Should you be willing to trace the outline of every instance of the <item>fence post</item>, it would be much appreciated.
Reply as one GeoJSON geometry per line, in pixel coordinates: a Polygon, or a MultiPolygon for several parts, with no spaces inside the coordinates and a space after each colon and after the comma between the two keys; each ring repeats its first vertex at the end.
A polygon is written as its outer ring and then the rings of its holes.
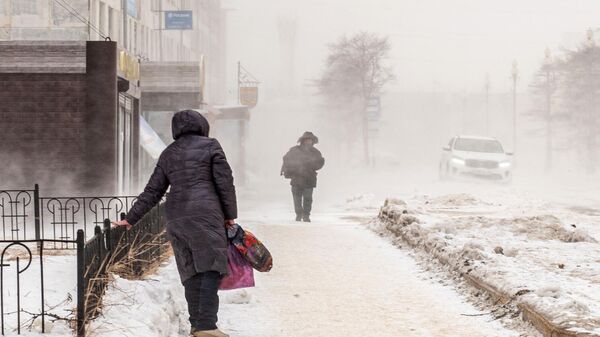
{"type": "Polygon", "coordinates": [[[35,233],[35,237],[36,241],[41,239],[40,217],[40,202],[39,189],[39,185],[35,183],[34,192],[34,219],[35,233]]]}
{"type": "Polygon", "coordinates": [[[111,254],[112,250],[112,242],[111,227],[111,223],[110,219],[105,219],[104,222],[104,229],[105,243],[108,254],[111,254]]]}
{"type": "Polygon", "coordinates": [[[77,337],[85,337],[85,317],[86,313],[85,302],[85,294],[86,290],[85,277],[85,242],[84,231],[80,229],[77,232],[77,302],[77,337]]]}

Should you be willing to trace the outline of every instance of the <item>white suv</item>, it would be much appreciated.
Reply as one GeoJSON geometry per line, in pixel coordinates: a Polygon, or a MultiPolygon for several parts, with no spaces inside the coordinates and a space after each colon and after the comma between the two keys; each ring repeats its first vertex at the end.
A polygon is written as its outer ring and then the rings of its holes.
{"type": "Polygon", "coordinates": [[[505,152],[501,144],[497,139],[493,138],[470,136],[456,136],[450,140],[447,146],[443,148],[442,158],[439,167],[440,177],[443,179],[451,177],[464,176],[480,177],[507,182],[511,180],[513,163],[512,158],[512,153],[505,152]]]}

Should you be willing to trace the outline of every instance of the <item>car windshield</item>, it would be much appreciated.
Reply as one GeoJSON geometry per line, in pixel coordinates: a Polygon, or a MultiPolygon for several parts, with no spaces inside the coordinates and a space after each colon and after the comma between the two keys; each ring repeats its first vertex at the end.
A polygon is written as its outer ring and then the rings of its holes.
{"type": "Polygon", "coordinates": [[[464,138],[458,138],[454,145],[454,149],[460,151],[476,152],[493,153],[504,153],[502,146],[499,141],[495,140],[474,139],[464,138]]]}

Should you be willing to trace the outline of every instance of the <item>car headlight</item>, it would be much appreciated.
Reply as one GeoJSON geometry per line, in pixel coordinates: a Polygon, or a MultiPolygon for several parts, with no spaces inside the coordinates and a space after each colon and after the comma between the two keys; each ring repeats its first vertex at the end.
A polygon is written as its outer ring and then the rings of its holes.
{"type": "Polygon", "coordinates": [[[511,166],[511,163],[507,161],[503,162],[500,162],[499,165],[500,168],[507,168],[511,166]]]}
{"type": "Polygon", "coordinates": [[[454,156],[451,160],[453,164],[461,165],[465,165],[466,163],[467,162],[463,159],[455,157],[454,156]]]}

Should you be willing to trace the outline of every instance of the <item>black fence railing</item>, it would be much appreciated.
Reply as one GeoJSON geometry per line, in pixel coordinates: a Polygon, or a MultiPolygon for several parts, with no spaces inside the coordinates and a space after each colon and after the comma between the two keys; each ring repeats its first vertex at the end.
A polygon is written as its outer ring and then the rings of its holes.
{"type": "MultiPolygon", "coordinates": [[[[55,240],[34,240],[0,240],[1,251],[0,256],[0,330],[2,335],[5,335],[8,326],[19,334],[21,333],[22,323],[21,315],[24,311],[22,300],[22,288],[24,280],[29,280],[28,285],[34,289],[28,289],[26,296],[33,297],[37,291],[38,300],[40,304],[39,311],[35,316],[41,318],[41,332],[45,332],[46,307],[45,298],[44,259],[44,252],[49,244],[51,245],[58,242],[55,240]],[[10,283],[13,287],[7,291],[6,281],[7,277],[13,277],[14,282],[10,283]],[[15,304],[11,313],[7,313],[6,306],[8,302],[15,304]],[[6,315],[17,313],[10,318],[14,318],[9,322],[6,321],[6,315]],[[39,284],[35,276],[35,269],[37,269],[39,278],[39,284]],[[37,251],[37,256],[33,255],[32,251],[37,251]],[[26,278],[20,275],[27,273],[26,278]]],[[[81,230],[80,246],[84,246],[83,232],[81,230]]],[[[61,241],[61,243],[66,243],[75,244],[79,241],[61,241]]]]}
{"type": "Polygon", "coordinates": [[[0,190],[0,221],[1,227],[0,240],[56,240],[54,244],[49,244],[48,249],[75,249],[76,245],[70,242],[75,241],[77,230],[82,229],[86,238],[93,237],[94,226],[101,226],[106,218],[118,219],[121,213],[127,213],[137,199],[137,196],[76,197],[68,197],[40,196],[39,186],[36,184],[33,190],[0,190]]]}
{"type": "Polygon", "coordinates": [[[35,234],[40,225],[35,220],[39,221],[39,189],[37,185],[34,190],[0,190],[0,218],[2,234],[0,240],[22,240],[38,238],[38,236],[27,235],[28,232],[35,234]]]}
{"type": "Polygon", "coordinates": [[[78,255],[82,256],[84,261],[78,272],[82,291],[77,291],[82,297],[78,299],[78,336],[85,336],[85,328],[88,322],[99,315],[102,307],[102,299],[108,283],[108,273],[113,272],[125,277],[134,278],[141,277],[148,268],[160,261],[166,250],[165,222],[161,204],[154,208],[134,226],[129,231],[124,227],[111,228],[110,220],[106,219],[104,223],[104,231],[99,226],[95,226],[95,235],[84,244],[82,251],[78,250],[78,255]]]}
{"type": "MultiPolygon", "coordinates": [[[[39,285],[35,285],[35,290],[28,289],[28,294],[39,290],[40,313],[34,315],[37,319],[41,319],[41,333],[45,332],[45,324],[47,305],[44,301],[44,251],[50,249],[77,249],[77,304],[76,317],[71,318],[78,337],[85,336],[86,327],[90,321],[98,316],[102,307],[102,299],[109,281],[108,273],[116,273],[124,277],[137,278],[143,275],[150,267],[160,262],[165,255],[167,242],[165,231],[166,224],[162,204],[155,207],[134,226],[129,230],[123,227],[111,228],[111,219],[122,219],[137,197],[40,197],[37,184],[34,190],[10,190],[0,191],[0,212],[3,235],[0,239],[0,324],[2,336],[8,327],[20,334],[22,329],[21,314],[24,310],[21,305],[22,286],[22,274],[39,272],[39,285]],[[9,274],[17,280],[9,285],[13,288],[7,290],[4,279],[9,274]],[[10,260],[5,257],[5,252],[19,249],[20,253],[11,255],[10,260]],[[11,304],[11,313],[4,310],[8,300],[11,304]],[[4,321],[10,315],[10,322],[4,321]],[[37,251],[37,257],[32,252],[37,251]]],[[[38,280],[33,276],[27,275],[28,280],[38,280]]],[[[28,288],[32,286],[31,282],[27,282],[28,288]]]]}
{"type": "MultiPolygon", "coordinates": [[[[103,220],[109,218],[114,219],[118,219],[121,213],[127,212],[138,198],[130,196],[114,196],[110,197],[43,197],[39,199],[41,209],[40,212],[40,230],[42,238],[52,238],[62,240],[74,240],[77,230],[83,229],[86,239],[94,235],[93,231],[95,226],[103,226],[103,220]]],[[[76,247],[70,243],[66,245],[57,245],[53,248],[60,249],[73,249],[76,247]]]]}

